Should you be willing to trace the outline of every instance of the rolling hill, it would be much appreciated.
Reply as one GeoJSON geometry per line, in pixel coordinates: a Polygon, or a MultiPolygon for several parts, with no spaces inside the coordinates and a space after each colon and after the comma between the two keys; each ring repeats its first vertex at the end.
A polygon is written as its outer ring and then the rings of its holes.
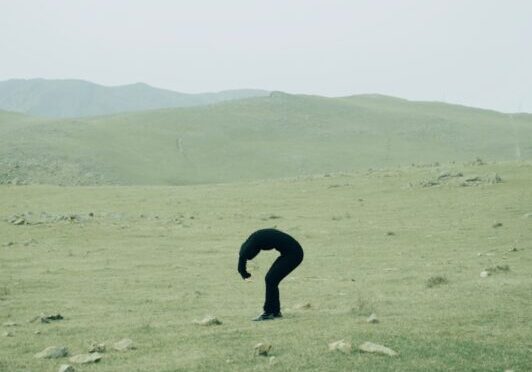
{"type": "Polygon", "coordinates": [[[207,106],[159,110],[82,119],[39,119],[8,113],[0,114],[0,183],[42,183],[72,185],[80,184],[171,185],[242,181],[405,165],[457,161],[462,163],[479,157],[487,161],[532,159],[532,118],[528,115],[514,115],[434,102],[413,102],[397,98],[375,95],[365,95],[337,98],[297,95],[274,92],[270,96],[244,99],[207,106]]]}
{"type": "Polygon", "coordinates": [[[0,110],[13,111],[39,116],[63,118],[70,117],[82,117],[115,114],[121,112],[139,111],[163,108],[196,106],[210,104],[229,100],[260,96],[265,96],[269,92],[258,90],[232,90],[215,93],[187,94],[152,87],[146,84],[141,83],[112,87],[104,86],[81,80],[13,79],[0,82],[0,110]]]}

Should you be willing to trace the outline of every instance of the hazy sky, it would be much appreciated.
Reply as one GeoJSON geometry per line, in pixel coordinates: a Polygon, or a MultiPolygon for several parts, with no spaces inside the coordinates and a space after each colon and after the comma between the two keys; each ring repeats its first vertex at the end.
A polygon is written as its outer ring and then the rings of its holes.
{"type": "Polygon", "coordinates": [[[258,88],[335,96],[363,93],[382,93],[411,99],[444,101],[511,112],[520,111],[532,112],[532,1],[524,0],[344,0],[269,0],[265,1],[243,0],[0,0],[0,80],[15,78],[79,78],[107,85],[117,85],[138,82],[189,93],[239,88],[258,88]]]}

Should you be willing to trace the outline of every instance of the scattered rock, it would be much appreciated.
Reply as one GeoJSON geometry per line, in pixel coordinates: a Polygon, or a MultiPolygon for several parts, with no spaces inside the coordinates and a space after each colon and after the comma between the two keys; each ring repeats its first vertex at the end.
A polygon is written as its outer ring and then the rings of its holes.
{"type": "Polygon", "coordinates": [[[501,227],[504,225],[500,222],[497,222],[493,224],[492,227],[495,228],[501,227]]]}
{"type": "Polygon", "coordinates": [[[376,314],[374,313],[373,313],[367,318],[366,322],[371,323],[378,323],[379,321],[379,319],[378,319],[376,314]]]}
{"type": "Polygon", "coordinates": [[[426,285],[429,289],[430,288],[448,283],[448,279],[446,277],[440,276],[435,276],[431,277],[427,280],[426,285]]]}
{"type": "Polygon", "coordinates": [[[67,364],[62,364],[64,365],[61,365],[58,371],[59,372],[75,372],[75,370],[72,366],[67,364]]]}
{"type": "Polygon", "coordinates": [[[329,342],[328,348],[329,346],[329,351],[339,351],[343,353],[348,354],[352,352],[352,347],[351,343],[347,342],[346,343],[343,339],[338,341],[337,341],[330,343],[329,342]]]}
{"type": "Polygon", "coordinates": [[[307,303],[297,304],[294,308],[298,310],[306,310],[311,309],[312,305],[308,302],[307,303]]]}
{"type": "Polygon", "coordinates": [[[268,343],[259,343],[254,346],[255,354],[255,355],[266,356],[267,356],[272,347],[272,345],[268,343]]]}
{"type": "Polygon", "coordinates": [[[269,359],[269,365],[272,366],[277,364],[278,362],[278,361],[275,356],[271,356],[269,359]]]}
{"type": "Polygon", "coordinates": [[[374,353],[382,354],[390,356],[395,356],[399,354],[395,351],[389,348],[382,345],[376,344],[372,342],[365,342],[359,346],[358,349],[363,352],[374,353]]]}
{"type": "Polygon", "coordinates": [[[13,321],[7,321],[2,324],[5,327],[13,327],[18,326],[18,323],[17,323],[13,321]]]}
{"type": "Polygon", "coordinates": [[[135,345],[134,345],[132,340],[128,338],[125,338],[117,342],[113,345],[113,348],[118,351],[126,351],[136,349],[135,345]]]}
{"type": "Polygon", "coordinates": [[[488,278],[486,277],[490,276],[490,272],[486,271],[482,271],[480,274],[480,277],[483,278],[488,278]]]}
{"type": "Polygon", "coordinates": [[[68,360],[72,363],[81,364],[86,364],[99,362],[102,359],[103,355],[97,352],[93,353],[75,355],[68,360]]]}
{"type": "Polygon", "coordinates": [[[46,358],[44,359],[59,358],[64,357],[68,355],[68,350],[66,347],[62,346],[51,346],[34,355],[35,358],[46,358]]]}
{"type": "Polygon", "coordinates": [[[210,316],[206,316],[204,319],[197,321],[199,320],[196,320],[192,323],[199,325],[205,326],[220,325],[222,324],[222,321],[221,321],[217,318],[213,316],[209,315],[210,316]]]}
{"type": "Polygon", "coordinates": [[[29,320],[30,323],[32,323],[38,320],[40,320],[41,323],[50,323],[51,321],[62,320],[65,318],[60,314],[59,313],[52,315],[48,315],[44,313],[41,313],[41,314],[29,320]]]}
{"type": "Polygon", "coordinates": [[[88,351],[89,353],[93,353],[97,352],[102,353],[106,351],[106,347],[105,343],[100,343],[93,342],[90,346],[88,351]]]}
{"type": "Polygon", "coordinates": [[[501,272],[506,272],[510,271],[510,269],[509,265],[505,264],[506,265],[497,265],[493,267],[489,267],[484,270],[484,271],[489,273],[489,275],[494,274],[501,272]]]}
{"type": "Polygon", "coordinates": [[[40,335],[41,333],[41,331],[39,330],[37,330],[33,333],[36,335],[40,335]]]}
{"type": "Polygon", "coordinates": [[[18,218],[16,219],[11,222],[13,225],[17,225],[18,226],[27,224],[26,220],[23,218],[18,218]]]}
{"type": "Polygon", "coordinates": [[[13,337],[13,333],[8,331],[9,332],[4,332],[3,335],[5,337],[13,337]]]}

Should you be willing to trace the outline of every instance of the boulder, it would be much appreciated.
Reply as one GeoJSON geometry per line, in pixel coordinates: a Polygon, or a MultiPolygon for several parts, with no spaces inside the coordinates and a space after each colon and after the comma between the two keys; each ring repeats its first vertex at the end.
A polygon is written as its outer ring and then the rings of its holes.
{"type": "Polygon", "coordinates": [[[347,342],[342,339],[328,344],[329,351],[339,351],[343,353],[347,354],[351,353],[352,349],[352,347],[351,343],[347,342]]]}
{"type": "Polygon", "coordinates": [[[254,348],[255,355],[266,356],[267,356],[272,347],[272,345],[268,343],[259,343],[255,345],[254,348]]]}
{"type": "Polygon", "coordinates": [[[58,372],[75,372],[75,369],[70,365],[66,364],[62,364],[59,369],[58,372]]]}
{"type": "Polygon", "coordinates": [[[395,356],[399,354],[395,351],[389,348],[382,345],[376,344],[372,342],[364,342],[363,344],[359,345],[358,349],[363,352],[371,353],[384,354],[382,355],[395,356]]]}
{"type": "Polygon", "coordinates": [[[103,355],[97,352],[93,353],[85,354],[79,354],[72,357],[68,360],[72,363],[81,364],[86,364],[99,362],[102,359],[103,355]]]}
{"type": "Polygon", "coordinates": [[[209,315],[210,316],[206,316],[204,319],[197,321],[199,320],[196,320],[192,323],[199,325],[205,326],[220,325],[222,324],[222,321],[221,321],[217,318],[213,316],[209,315]]]}
{"type": "Polygon", "coordinates": [[[35,358],[42,358],[46,359],[59,358],[64,357],[68,355],[68,350],[66,347],[62,346],[51,346],[49,347],[48,347],[42,351],[34,355],[35,358]]]}
{"type": "Polygon", "coordinates": [[[113,345],[113,349],[117,350],[118,351],[125,351],[132,350],[136,348],[132,340],[128,338],[125,338],[117,342],[113,345]]]}

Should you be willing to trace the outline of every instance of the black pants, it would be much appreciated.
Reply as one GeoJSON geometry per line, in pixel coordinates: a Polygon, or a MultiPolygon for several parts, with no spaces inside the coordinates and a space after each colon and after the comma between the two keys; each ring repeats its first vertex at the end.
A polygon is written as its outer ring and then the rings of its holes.
{"type": "Polygon", "coordinates": [[[279,256],[274,262],[265,277],[266,289],[265,303],[263,308],[265,313],[276,313],[280,312],[280,306],[279,291],[278,284],[303,261],[303,251],[299,246],[289,254],[279,256]]]}

